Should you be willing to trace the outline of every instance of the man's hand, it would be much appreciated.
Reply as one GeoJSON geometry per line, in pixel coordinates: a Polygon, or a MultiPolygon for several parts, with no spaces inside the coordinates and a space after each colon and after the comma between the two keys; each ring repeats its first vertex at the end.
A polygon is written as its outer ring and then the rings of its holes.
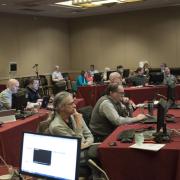
{"type": "Polygon", "coordinates": [[[135,109],[136,108],[136,104],[131,100],[127,97],[123,97],[123,103],[129,105],[130,105],[135,109]]]}
{"type": "Polygon", "coordinates": [[[143,114],[140,114],[135,117],[137,121],[140,121],[146,118],[147,117],[143,114]]]}

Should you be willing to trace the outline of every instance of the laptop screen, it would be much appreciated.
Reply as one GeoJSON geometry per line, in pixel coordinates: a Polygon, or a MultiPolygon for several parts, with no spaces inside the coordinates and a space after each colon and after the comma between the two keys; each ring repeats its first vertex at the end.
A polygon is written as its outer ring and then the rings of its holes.
{"type": "Polygon", "coordinates": [[[78,166],[80,154],[80,139],[78,138],[70,137],[56,136],[40,134],[32,133],[24,133],[23,138],[21,156],[20,173],[49,179],[72,180],[78,179],[78,166]]]}

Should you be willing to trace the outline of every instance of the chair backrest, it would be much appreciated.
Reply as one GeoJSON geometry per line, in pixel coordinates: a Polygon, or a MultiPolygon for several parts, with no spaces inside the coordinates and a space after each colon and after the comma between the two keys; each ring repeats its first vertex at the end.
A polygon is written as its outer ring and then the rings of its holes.
{"type": "Polygon", "coordinates": [[[46,134],[50,134],[49,130],[49,126],[53,119],[48,119],[44,121],[41,121],[38,126],[37,131],[39,133],[46,134]]]}
{"type": "Polygon", "coordinates": [[[41,85],[44,86],[48,85],[48,81],[45,75],[39,75],[40,81],[41,81],[41,85]]]}
{"type": "Polygon", "coordinates": [[[83,116],[84,121],[86,122],[87,126],[89,126],[89,121],[90,123],[93,108],[92,106],[86,106],[78,109],[79,113],[81,113],[83,116]]]}

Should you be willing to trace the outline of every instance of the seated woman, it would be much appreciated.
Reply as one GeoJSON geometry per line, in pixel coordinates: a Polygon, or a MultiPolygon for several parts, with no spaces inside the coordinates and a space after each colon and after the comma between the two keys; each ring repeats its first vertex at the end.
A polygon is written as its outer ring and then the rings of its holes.
{"type": "Polygon", "coordinates": [[[88,85],[92,85],[93,83],[93,77],[90,72],[91,71],[87,71],[84,76],[85,76],[86,81],[87,79],[88,85]]]}
{"type": "Polygon", "coordinates": [[[96,153],[97,147],[91,146],[94,140],[93,136],[91,132],[87,126],[81,114],[76,111],[76,107],[72,94],[64,91],[59,93],[55,96],[53,104],[54,108],[54,113],[52,113],[47,121],[49,122],[47,128],[39,127],[44,130],[40,131],[42,133],[48,133],[54,135],[58,135],[80,137],[81,139],[81,147],[82,151],[81,152],[81,156],[80,167],[88,166],[86,165],[87,161],[89,157],[89,154],[91,154],[91,158],[96,158],[96,153]]]}
{"type": "Polygon", "coordinates": [[[85,77],[85,71],[81,71],[80,75],[77,77],[76,82],[76,86],[79,87],[80,86],[84,86],[88,85],[88,83],[85,77]]]}

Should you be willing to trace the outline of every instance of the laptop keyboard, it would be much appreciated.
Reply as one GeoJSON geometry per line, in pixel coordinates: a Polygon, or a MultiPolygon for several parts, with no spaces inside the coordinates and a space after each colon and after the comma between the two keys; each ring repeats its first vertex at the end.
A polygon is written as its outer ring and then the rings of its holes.
{"type": "Polygon", "coordinates": [[[24,119],[37,113],[29,111],[25,111],[22,113],[16,113],[15,115],[16,119],[24,119]]]}

